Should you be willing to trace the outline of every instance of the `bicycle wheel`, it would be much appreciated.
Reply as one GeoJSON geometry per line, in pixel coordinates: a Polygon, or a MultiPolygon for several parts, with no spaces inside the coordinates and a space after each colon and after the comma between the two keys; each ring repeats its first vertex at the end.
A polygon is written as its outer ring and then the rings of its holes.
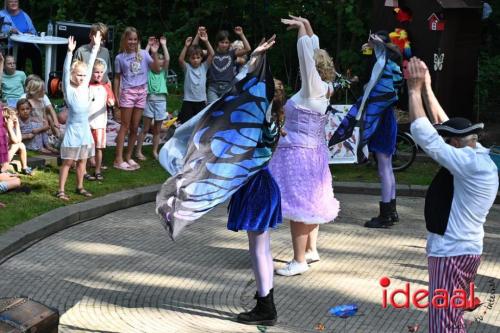
{"type": "Polygon", "coordinates": [[[417,148],[416,144],[413,139],[410,135],[404,132],[398,132],[396,142],[396,151],[392,157],[392,161],[393,171],[402,171],[408,168],[414,161],[416,157],[417,152],[417,148]]]}

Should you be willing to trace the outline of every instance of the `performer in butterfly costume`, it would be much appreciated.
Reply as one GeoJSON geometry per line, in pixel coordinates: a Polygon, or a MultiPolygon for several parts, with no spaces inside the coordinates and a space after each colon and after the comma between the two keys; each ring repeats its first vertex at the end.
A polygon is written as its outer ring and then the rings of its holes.
{"type": "Polygon", "coordinates": [[[278,186],[267,169],[267,164],[278,141],[280,130],[279,104],[272,103],[274,96],[274,82],[263,52],[270,48],[274,43],[274,37],[263,43],[253,52],[246,77],[235,84],[231,90],[180,127],[160,152],[160,162],[173,175],[163,185],[157,196],[157,213],[161,216],[161,220],[173,239],[188,225],[197,220],[217,205],[231,198],[229,206],[228,229],[233,231],[246,230],[248,235],[251,258],[257,286],[257,305],[249,312],[239,314],[237,320],[242,323],[256,325],[274,325],[278,319],[273,296],[273,277],[274,269],[270,246],[270,228],[274,228],[282,222],[280,193],[278,186]]]}
{"type": "Polygon", "coordinates": [[[402,75],[400,67],[401,59],[401,54],[397,46],[391,43],[387,32],[383,31],[370,35],[368,43],[363,46],[374,48],[376,61],[373,67],[370,80],[365,87],[364,94],[352,107],[337,129],[329,142],[330,147],[351,137],[355,126],[360,126],[360,143],[358,147],[358,161],[364,158],[362,151],[363,147],[368,144],[369,150],[375,154],[377,159],[379,176],[381,180],[381,194],[380,211],[378,216],[365,223],[365,227],[377,228],[388,227],[399,220],[396,208],[396,185],[392,167],[392,156],[395,152],[397,131],[397,124],[393,108],[398,99],[398,92],[402,84],[402,75]]]}

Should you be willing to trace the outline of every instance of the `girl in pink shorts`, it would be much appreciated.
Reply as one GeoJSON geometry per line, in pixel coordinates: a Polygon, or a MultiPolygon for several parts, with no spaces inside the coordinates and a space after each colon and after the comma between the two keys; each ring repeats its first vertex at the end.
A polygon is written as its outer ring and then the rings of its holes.
{"type": "MultiPolygon", "coordinates": [[[[116,151],[114,167],[119,169],[128,171],[135,170],[140,168],[139,164],[132,159],[132,154],[137,138],[137,132],[144,108],[146,103],[148,71],[153,62],[153,58],[144,50],[140,49],[140,42],[138,33],[136,29],[132,27],[127,27],[121,37],[120,48],[120,53],[116,56],[115,61],[114,94],[115,92],[121,112],[121,125],[116,140],[116,151]],[[127,152],[123,156],[123,149],[126,133],[129,132],[127,152]]],[[[154,57],[157,50],[151,49],[154,57]]]]}

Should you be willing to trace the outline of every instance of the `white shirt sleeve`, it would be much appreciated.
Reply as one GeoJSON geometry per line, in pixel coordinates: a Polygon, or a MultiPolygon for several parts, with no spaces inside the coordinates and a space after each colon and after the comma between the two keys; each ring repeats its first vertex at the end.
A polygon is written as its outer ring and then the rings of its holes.
{"type": "Polygon", "coordinates": [[[433,159],[438,163],[447,169],[455,176],[463,177],[476,170],[477,157],[475,151],[470,147],[456,148],[446,143],[429,121],[427,117],[421,117],[412,122],[411,127],[411,134],[419,146],[433,159]]]}
{"type": "Polygon", "coordinates": [[[322,80],[316,68],[316,65],[314,59],[314,49],[319,47],[319,39],[315,34],[311,37],[306,35],[299,38],[297,42],[297,48],[299,63],[301,78],[301,88],[299,92],[302,98],[319,98],[325,96],[326,94],[325,88],[326,86],[322,80]]]}

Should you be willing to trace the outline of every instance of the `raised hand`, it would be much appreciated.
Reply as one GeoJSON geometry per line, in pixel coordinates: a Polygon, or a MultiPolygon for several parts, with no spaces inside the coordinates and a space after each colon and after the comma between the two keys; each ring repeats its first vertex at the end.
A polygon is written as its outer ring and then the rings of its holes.
{"type": "Polygon", "coordinates": [[[165,36],[161,36],[160,39],[160,43],[162,46],[166,46],[167,42],[167,38],[165,36]]]}
{"type": "Polygon", "coordinates": [[[260,43],[255,49],[252,54],[255,55],[257,55],[265,52],[272,47],[275,43],[276,34],[272,35],[267,41],[263,38],[260,43]]]}
{"type": "Polygon", "coordinates": [[[0,52],[0,64],[3,64],[4,62],[4,58],[2,52],[0,52]]]}
{"type": "Polygon", "coordinates": [[[160,45],[156,39],[155,40],[153,44],[152,44],[150,48],[152,53],[157,53],[159,49],[160,45]]]}
{"type": "Polygon", "coordinates": [[[299,17],[289,14],[289,16],[293,19],[301,22],[305,24],[310,24],[308,19],[304,18],[300,16],[297,16],[299,17]]]}
{"type": "Polygon", "coordinates": [[[203,31],[199,33],[199,37],[201,41],[206,42],[204,43],[208,42],[208,33],[207,35],[206,31],[203,31]]]}
{"type": "Polygon", "coordinates": [[[293,19],[281,19],[281,22],[286,25],[288,26],[287,29],[288,30],[294,29],[298,29],[303,26],[304,26],[304,23],[300,21],[293,19]]]}
{"type": "Polygon", "coordinates": [[[97,45],[99,47],[101,45],[102,37],[100,30],[99,32],[98,30],[94,36],[92,36],[94,44],[95,45],[97,45]]]}
{"type": "Polygon", "coordinates": [[[235,35],[236,33],[239,37],[240,36],[244,34],[243,29],[241,26],[236,26],[234,29],[235,35]]]}
{"type": "Polygon", "coordinates": [[[201,35],[202,33],[206,33],[206,28],[203,26],[199,26],[197,32],[197,33],[201,35]]]}
{"type": "Polygon", "coordinates": [[[148,44],[146,44],[150,47],[152,47],[156,41],[156,37],[152,36],[151,35],[148,39],[148,44]]]}
{"type": "Polygon", "coordinates": [[[68,52],[73,52],[75,50],[76,46],[76,41],[74,37],[75,36],[69,36],[68,39],[68,52]]]}
{"type": "Polygon", "coordinates": [[[186,48],[190,46],[193,40],[194,39],[190,36],[191,37],[187,37],[185,41],[185,46],[186,48]]]}
{"type": "Polygon", "coordinates": [[[427,67],[426,67],[425,63],[418,58],[412,57],[409,62],[408,67],[408,76],[407,80],[408,90],[411,92],[420,92],[425,82],[428,71],[427,67]]]}

